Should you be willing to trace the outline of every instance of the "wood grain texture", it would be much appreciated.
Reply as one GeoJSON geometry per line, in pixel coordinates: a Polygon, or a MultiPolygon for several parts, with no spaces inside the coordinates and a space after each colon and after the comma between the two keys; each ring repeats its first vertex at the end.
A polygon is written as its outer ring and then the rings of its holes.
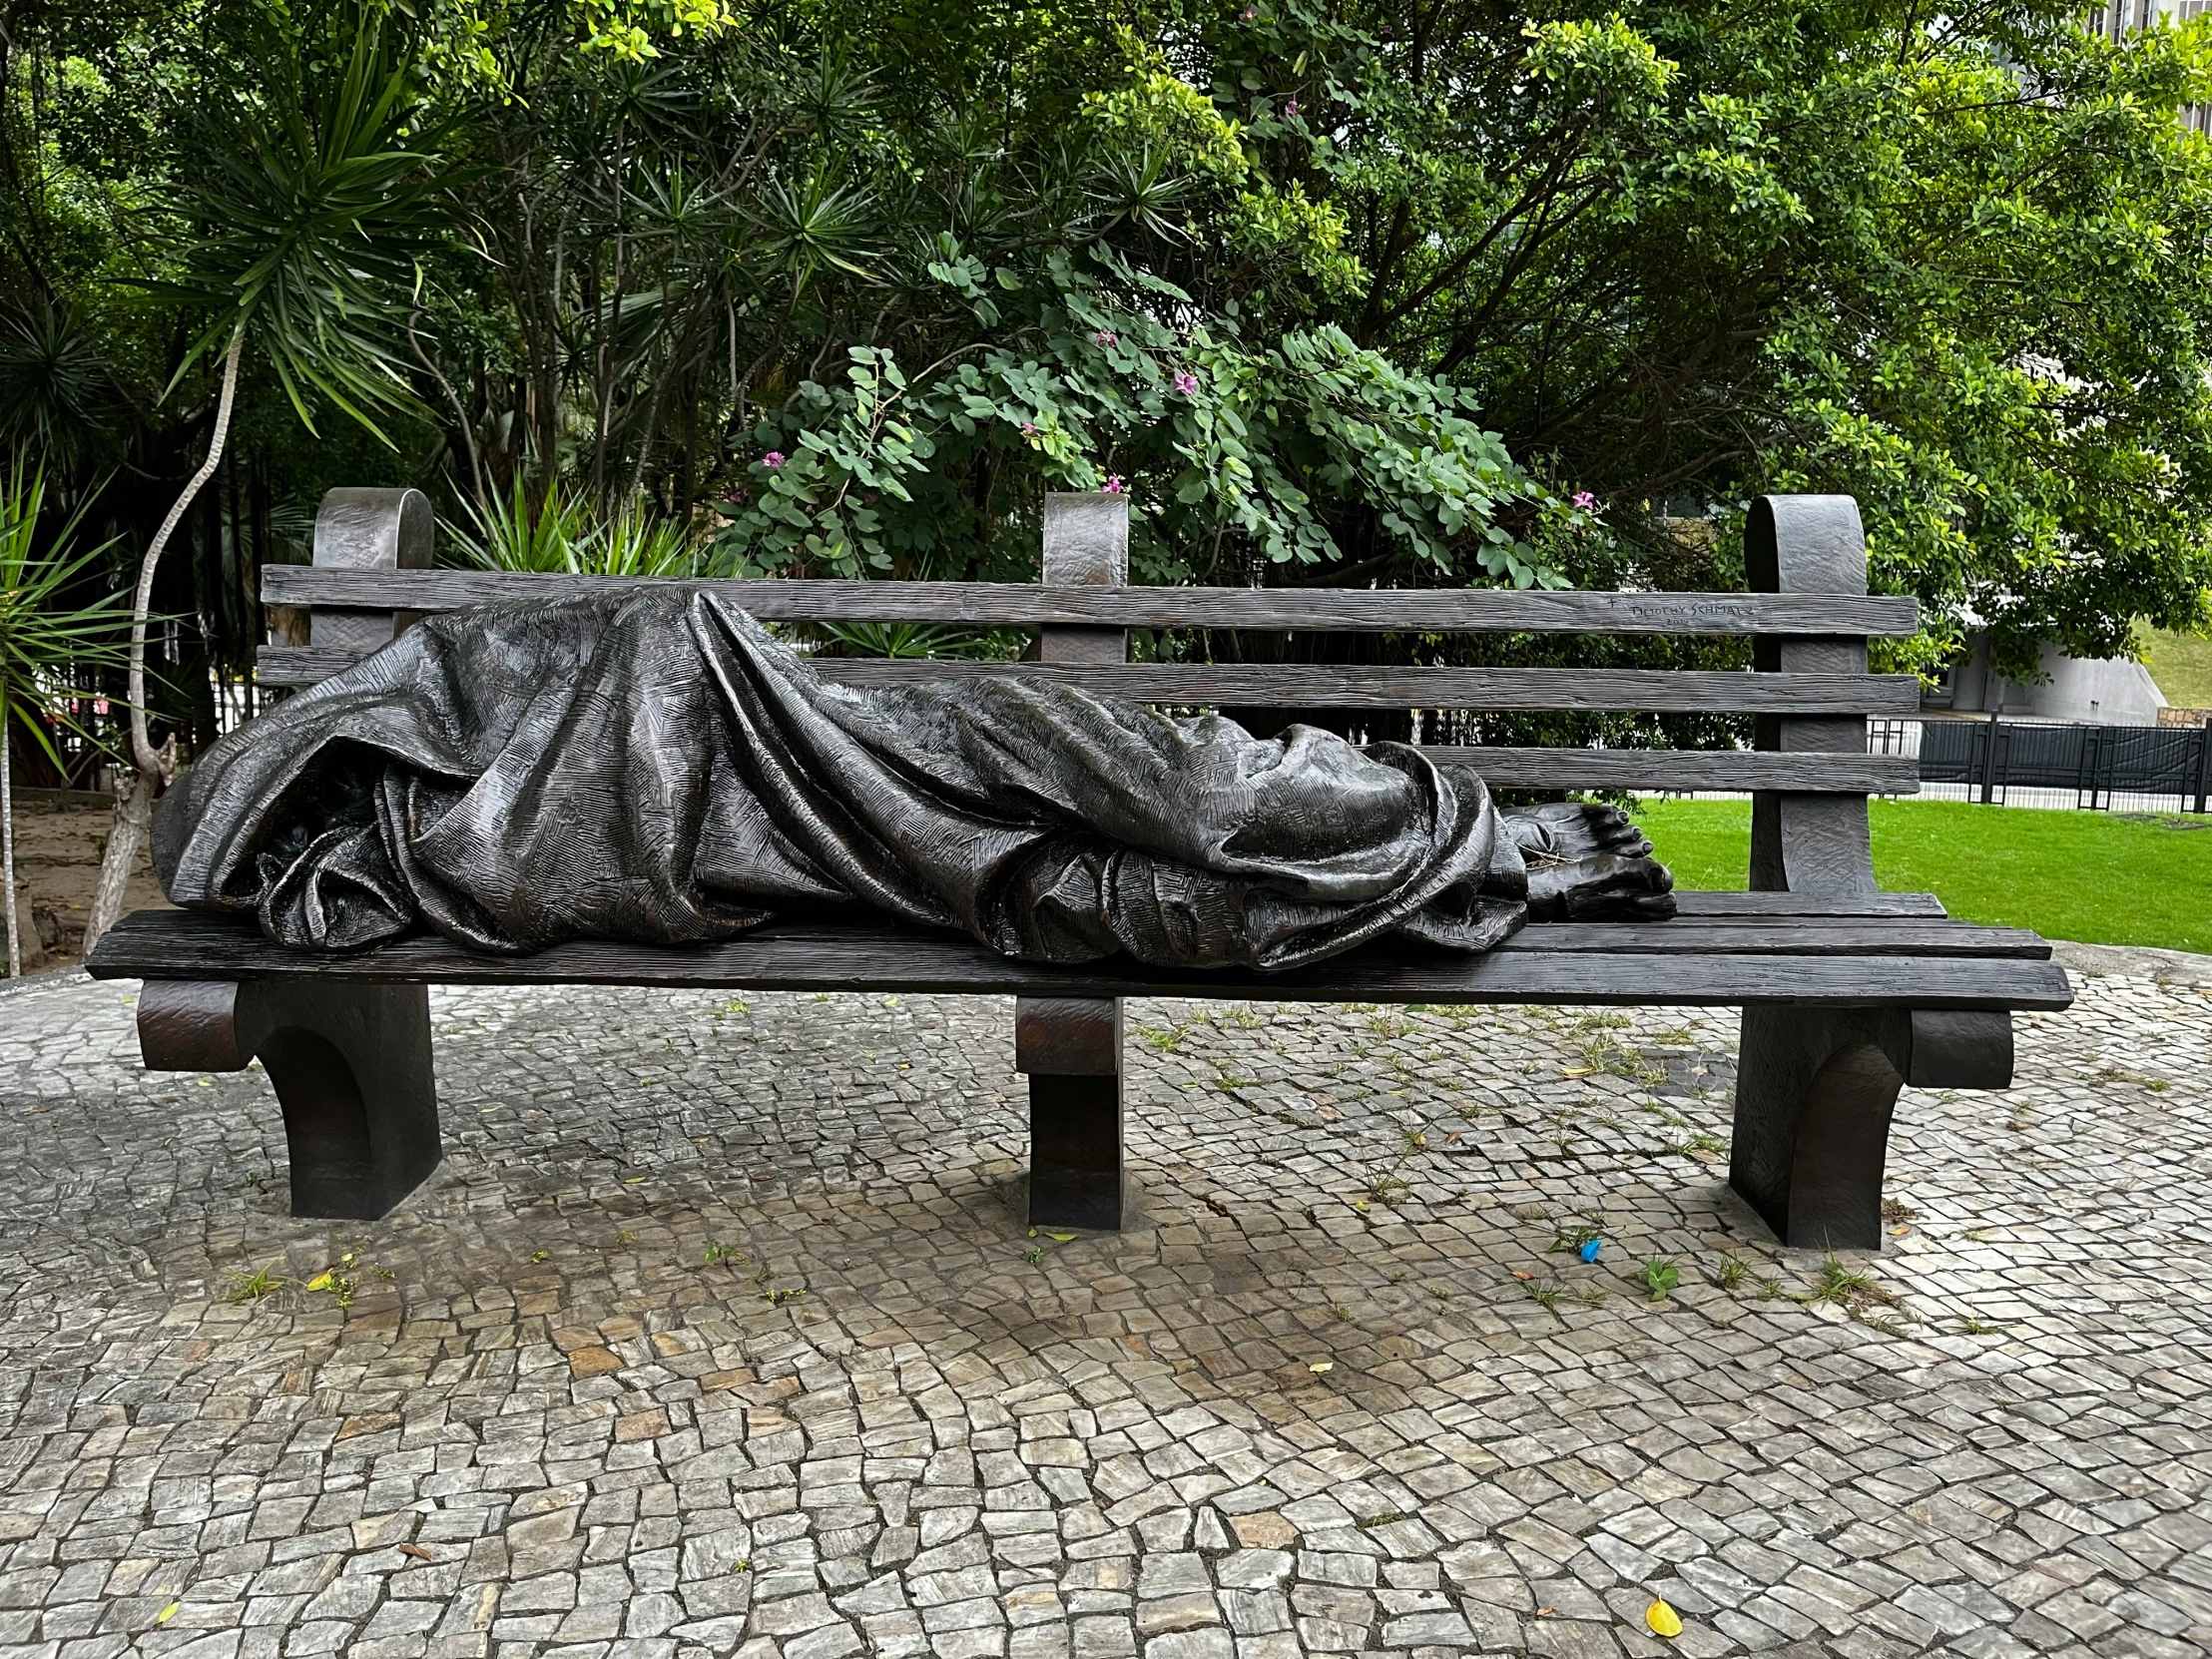
{"type": "MultiPolygon", "coordinates": [[[[409,488],[333,488],[326,493],[318,509],[313,538],[314,568],[326,571],[411,577],[432,567],[435,513],[426,495],[409,488]]],[[[403,604],[354,610],[327,610],[310,619],[310,641],[317,648],[361,652],[371,651],[391,640],[421,612],[403,604]]]]}
{"type": "Polygon", "coordinates": [[[1911,1054],[1905,1080],[1913,1087],[2004,1090],[2012,1085],[2015,1053],[2011,1021],[2007,1015],[1983,1011],[1921,1009],[1911,1014],[1911,1054]]]}
{"type": "MultiPolygon", "coordinates": [[[[820,659],[814,665],[824,680],[855,686],[881,687],[1026,675],[1052,678],[1104,697],[1177,706],[1525,710],[1642,710],[1660,712],[1746,712],[1911,714],[1919,709],[1920,681],[1913,675],[1763,675],[1712,671],[1434,668],[1337,665],[1257,666],[1118,664],[1087,666],[933,660],[820,659]]],[[[260,679],[266,685],[311,685],[351,665],[358,656],[307,648],[264,645],[258,655],[260,679]]]]}
{"type": "MultiPolygon", "coordinates": [[[[1906,638],[1918,629],[1918,604],[1914,598],[1855,594],[1624,593],[1493,590],[1312,590],[1179,587],[1098,588],[1040,584],[767,579],[707,583],[757,616],[773,620],[933,622],[1004,626],[1058,624],[1160,629],[1205,627],[1248,630],[1717,634],[1851,634],[1906,638]]],[[[273,564],[262,569],[266,603],[367,610],[447,611],[485,603],[547,600],[612,587],[645,585],[664,579],[451,570],[393,573],[351,572],[273,564]]]]}
{"type": "Polygon", "coordinates": [[[1947,919],[1777,916],[1773,917],[1682,917],[1664,924],[1556,923],[1531,926],[1498,948],[1508,951],[1631,954],[1754,953],[1947,956],[2049,958],[2050,944],[2029,929],[1981,926],[1947,919]]]}
{"type": "Polygon", "coordinates": [[[1910,1060],[1912,1012],[1903,1008],[1817,1009],[1750,1005],[1743,1010],[1729,1182],[1790,1248],[1880,1250],[1883,1240],[1881,1206],[1889,1129],[1910,1060]]]}
{"type": "Polygon", "coordinates": [[[1947,913],[1935,893],[1877,892],[1861,894],[1803,893],[1783,891],[1677,890],[1678,918],[1765,916],[1838,917],[1900,916],[1940,917],[1947,913]]]}
{"type": "Polygon", "coordinates": [[[1785,754],[1742,751],[1613,750],[1427,746],[1422,751],[1438,763],[1467,765],[1494,789],[1662,789],[1670,792],[1783,790],[1822,793],[1905,795],[1920,791],[1919,765],[1915,757],[1892,755],[1785,754]]]}
{"type": "Polygon", "coordinates": [[[238,1016],[243,1042],[261,1059],[282,1110],[288,1151],[290,1208],[293,1217],[380,1218],[432,1173],[442,1158],[427,990],[423,984],[265,979],[240,986],[238,1016]]]}
{"type": "MultiPolygon", "coordinates": [[[[1749,877],[1752,888],[1860,892],[1876,891],[1866,798],[1802,792],[1778,786],[1755,792],[1749,877]]],[[[1864,535],[1857,503],[1850,496],[1765,496],[1754,502],[1744,530],[1747,585],[1759,592],[1864,592],[1867,567],[1864,535]]],[[[1758,639],[1754,644],[1754,670],[1774,676],[1863,673],[1868,663],[1866,639],[1837,629],[1832,637],[1758,639]]],[[[1755,749],[1796,754],[1823,752],[1862,754],[1868,749],[1865,722],[1857,719],[1785,719],[1778,710],[1756,721],[1755,749]]]]}
{"type": "Polygon", "coordinates": [[[137,1026],[143,1063],[148,1070],[235,1071],[244,1069],[253,1057],[250,1042],[241,1032],[237,1011],[241,986],[235,981],[164,980],[148,982],[137,999],[137,1026]]]}
{"type": "Polygon", "coordinates": [[[1866,954],[1805,928],[1786,951],[1723,950],[1726,935],[1663,923],[1609,928],[1619,939],[1612,949],[1577,948],[1567,927],[1527,929],[1528,942],[1469,959],[1375,946],[1283,975],[1156,968],[1123,960],[1058,967],[1004,958],[957,937],[870,927],[773,925],[725,944],[679,949],[575,941],[529,957],[488,956],[424,936],[348,956],[293,951],[267,941],[249,924],[171,910],[133,914],[101,942],[88,966],[95,977],[326,979],[370,983],[612,983],[1104,997],[1145,995],[1302,1000],[1726,1004],[1801,1001],[1847,1005],[1914,1005],[1982,1008],[2058,1008],[2072,1000],[2065,974],[2055,963],[2021,956],[1866,954]]]}
{"type": "MultiPolygon", "coordinates": [[[[1046,494],[1040,567],[1045,583],[1058,587],[1123,589],[1128,583],[1128,501],[1122,494],[1050,492],[1046,494]]],[[[1127,663],[1129,634],[1124,629],[1053,624],[1040,627],[1031,658],[1047,665],[1103,665],[1127,663]]]]}
{"type": "Polygon", "coordinates": [[[1017,1072],[1072,1076],[1103,1076],[1119,1074],[1124,1043],[1123,1002],[1118,998],[1017,997],[1015,1005],[1015,1068],[1017,1072]]]}

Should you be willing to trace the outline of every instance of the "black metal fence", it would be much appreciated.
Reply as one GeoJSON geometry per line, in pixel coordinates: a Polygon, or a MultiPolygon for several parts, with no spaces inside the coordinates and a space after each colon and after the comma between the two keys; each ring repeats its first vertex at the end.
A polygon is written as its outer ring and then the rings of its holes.
{"type": "Polygon", "coordinates": [[[1981,803],[1995,802],[2010,788],[2073,791],[2077,808],[2109,809],[2115,796],[2170,798],[2178,811],[2206,813],[2212,793],[2212,727],[2125,727],[1995,721],[1929,720],[1920,725],[1919,756],[1923,783],[1964,785],[1981,803]]]}

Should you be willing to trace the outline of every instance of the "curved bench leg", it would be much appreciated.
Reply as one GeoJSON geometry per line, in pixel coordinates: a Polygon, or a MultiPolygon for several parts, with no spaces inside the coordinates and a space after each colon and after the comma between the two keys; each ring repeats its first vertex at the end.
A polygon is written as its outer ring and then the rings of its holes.
{"type": "Polygon", "coordinates": [[[1904,1082],[1906,1009],[1850,1010],[1753,1005],[1743,1011],[1730,1183],[1760,1214],[1785,1244],[1795,1248],[1880,1249],[1881,1193],[1891,1115],[1904,1082]]]}
{"type": "Polygon", "coordinates": [[[1888,1136],[1896,1102],[1903,1087],[2001,1088],[2009,1086],[2012,1066],[2010,1015],[1999,1012],[1749,1005],[1743,1013],[1730,1183],[1791,1248],[1879,1250],[1883,1236],[1881,1208],[1888,1136]]]}
{"type": "Polygon", "coordinates": [[[291,1214],[301,1217],[371,1219],[382,1217],[434,1171],[441,1159],[426,986],[273,981],[223,982],[147,981],[139,998],[138,1024],[145,1064],[155,1070],[238,1070],[260,1056],[282,1109],[289,1154],[291,1214]]]}

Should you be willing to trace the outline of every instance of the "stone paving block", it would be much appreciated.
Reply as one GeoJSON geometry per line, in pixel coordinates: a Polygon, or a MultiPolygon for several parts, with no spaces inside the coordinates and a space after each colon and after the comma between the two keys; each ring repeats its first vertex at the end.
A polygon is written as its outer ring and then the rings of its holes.
{"type": "Polygon", "coordinates": [[[1781,1249],[1724,1185],[1735,1022],[1730,1010],[1449,1009],[1131,1003],[1127,1093],[1138,1222],[1120,1236],[1031,1237],[1020,1216],[1026,1102],[1003,1000],[556,988],[433,991],[446,1164],[380,1223],[297,1222],[286,1215],[283,1136],[259,1069],[201,1080],[139,1069],[129,987],[58,974],[0,990],[0,1651],[225,1659],[1284,1659],[1306,1654],[1759,1655],[2175,1658],[2212,1649],[2212,995],[2147,979],[2083,978],[2073,1011],[2018,1021],[2018,1087],[2005,1096],[1907,1091],[1891,1147],[1886,1252],[1841,1264],[1781,1249]],[[1641,1622],[1654,1593],[1683,1612],[1684,1636],[1661,1644],[1641,1622]],[[1658,1255],[1681,1269],[1675,1294],[1651,1303],[1640,1273],[1658,1255]],[[1564,1249],[1587,1228],[1606,1241],[1593,1266],[1564,1249]],[[256,1298],[235,1289],[263,1266],[282,1285],[256,1298]]]}

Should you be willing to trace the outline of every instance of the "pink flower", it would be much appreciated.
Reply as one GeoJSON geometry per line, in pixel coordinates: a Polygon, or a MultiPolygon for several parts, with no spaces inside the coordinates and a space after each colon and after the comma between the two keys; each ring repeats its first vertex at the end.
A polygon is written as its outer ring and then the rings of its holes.
{"type": "Polygon", "coordinates": [[[1023,421],[1018,429],[1024,436],[1033,436],[1039,429],[1034,422],[1023,421]]]}
{"type": "Polygon", "coordinates": [[[1112,474],[1107,477],[1102,487],[1104,493],[1113,494],[1120,494],[1124,492],[1124,482],[1121,476],[1117,474],[1112,474]]]}
{"type": "Polygon", "coordinates": [[[1119,336],[1115,330],[1108,328],[1100,328],[1094,335],[1095,342],[1102,347],[1110,347],[1118,343],[1119,336]]]}
{"type": "Polygon", "coordinates": [[[1250,22],[1256,18],[1256,8],[1248,6],[1239,13],[1240,21],[1250,22]]]}
{"type": "Polygon", "coordinates": [[[1286,100],[1283,113],[1287,118],[1294,118],[1299,115],[1301,108],[1299,100],[1294,97],[1286,100]]]}
{"type": "Polygon", "coordinates": [[[1576,510],[1588,511],[1595,507],[1595,497],[1591,492],[1585,491],[1575,492],[1571,499],[1571,503],[1576,510]]]}
{"type": "Polygon", "coordinates": [[[107,716],[110,712],[110,704],[108,699],[104,698],[94,699],[93,709],[96,716],[107,716]]]}
{"type": "Polygon", "coordinates": [[[761,457],[759,464],[764,467],[772,470],[780,468],[786,464],[787,458],[783,452],[771,450],[761,457]]]}
{"type": "Polygon", "coordinates": [[[1192,394],[1197,391],[1199,382],[1195,373],[1187,369],[1176,372],[1174,379],[1174,388],[1178,393],[1192,394]]]}

